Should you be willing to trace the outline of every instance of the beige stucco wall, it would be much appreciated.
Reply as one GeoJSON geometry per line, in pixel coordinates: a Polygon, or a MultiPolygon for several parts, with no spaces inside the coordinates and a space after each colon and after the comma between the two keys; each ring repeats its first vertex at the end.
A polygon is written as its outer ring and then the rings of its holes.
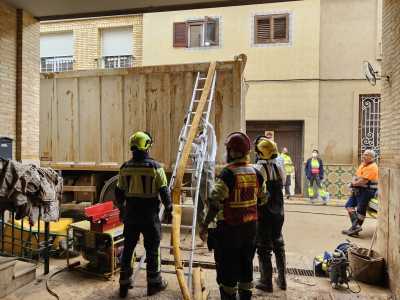
{"type": "Polygon", "coordinates": [[[42,22],[40,28],[40,33],[42,34],[69,31],[73,31],[74,45],[74,69],[78,70],[87,69],[94,69],[98,67],[98,61],[101,57],[101,30],[103,29],[115,27],[131,27],[133,36],[132,40],[133,44],[132,46],[134,59],[133,63],[135,67],[142,65],[142,57],[143,51],[142,46],[143,32],[142,15],[129,15],[127,16],[122,16],[84,19],[80,19],[57,21],[42,22]]]}
{"type": "Polygon", "coordinates": [[[319,88],[319,122],[318,126],[319,138],[319,149],[327,162],[334,164],[352,164],[356,165],[358,162],[358,149],[359,145],[358,141],[359,137],[358,131],[359,121],[359,94],[376,94],[380,92],[380,83],[378,82],[377,86],[373,87],[365,80],[345,80],[343,81],[320,81],[319,88]]]}
{"type": "Polygon", "coordinates": [[[313,148],[318,147],[318,120],[319,94],[318,81],[300,81],[298,82],[274,82],[250,83],[246,99],[246,120],[274,120],[278,121],[295,120],[299,120],[304,121],[304,159],[309,156],[313,148]]]}
{"type": "Polygon", "coordinates": [[[183,63],[233,59],[234,56],[240,53],[245,53],[248,57],[245,75],[246,79],[256,80],[298,78],[314,78],[318,76],[319,70],[319,0],[307,0],[301,1],[231,7],[197,10],[145,14],[143,18],[144,38],[143,47],[144,51],[143,64],[148,65],[183,63]],[[214,17],[220,17],[220,46],[209,48],[194,49],[190,48],[173,48],[173,23],[198,18],[204,18],[205,16],[214,17]],[[284,45],[273,45],[266,47],[258,47],[252,46],[253,28],[253,16],[257,13],[281,13],[290,12],[291,24],[291,43],[284,45]]]}
{"type": "Polygon", "coordinates": [[[379,67],[380,63],[376,60],[380,55],[377,50],[377,45],[381,42],[380,39],[378,21],[378,5],[380,0],[321,0],[321,6],[320,63],[320,77],[326,79],[363,79],[362,68],[362,62],[366,60],[373,64],[374,67],[379,67]]]}

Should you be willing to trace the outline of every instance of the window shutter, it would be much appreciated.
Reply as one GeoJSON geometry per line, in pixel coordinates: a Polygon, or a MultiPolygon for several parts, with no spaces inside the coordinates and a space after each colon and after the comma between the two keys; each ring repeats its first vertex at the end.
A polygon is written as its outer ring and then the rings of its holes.
{"type": "Polygon", "coordinates": [[[273,17],[273,39],[276,41],[288,42],[288,18],[287,14],[282,16],[277,16],[273,17]]]}
{"type": "Polygon", "coordinates": [[[271,35],[271,17],[264,17],[256,16],[255,19],[255,43],[257,44],[261,44],[270,42],[272,38],[271,35]]]}
{"type": "Polygon", "coordinates": [[[186,22],[178,22],[173,24],[173,47],[187,47],[188,45],[188,33],[187,26],[186,22]]]}

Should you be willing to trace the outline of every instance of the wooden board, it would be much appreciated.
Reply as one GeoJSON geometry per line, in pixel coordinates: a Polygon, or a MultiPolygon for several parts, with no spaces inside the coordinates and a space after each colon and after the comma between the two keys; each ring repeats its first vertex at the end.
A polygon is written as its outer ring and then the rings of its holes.
{"type": "MultiPolygon", "coordinates": [[[[119,165],[131,156],[128,143],[130,135],[138,130],[149,131],[154,137],[154,146],[151,151],[151,155],[165,165],[166,169],[170,169],[175,162],[179,136],[192,94],[194,82],[197,71],[207,72],[209,63],[164,66],[139,67],[126,69],[79,71],[41,75],[41,115],[40,150],[43,164],[78,170],[82,167],[86,170],[89,163],[92,169],[105,170],[107,165],[112,166],[119,165]]],[[[223,164],[223,143],[226,135],[230,132],[242,128],[244,115],[241,111],[244,101],[242,95],[242,61],[237,61],[217,62],[216,103],[212,110],[210,119],[215,128],[219,146],[217,164],[223,164]]]]}

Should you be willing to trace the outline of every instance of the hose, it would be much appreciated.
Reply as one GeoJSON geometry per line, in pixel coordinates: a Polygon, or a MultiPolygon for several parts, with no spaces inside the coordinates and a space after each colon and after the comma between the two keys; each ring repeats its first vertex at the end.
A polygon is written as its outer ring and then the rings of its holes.
{"type": "Polygon", "coordinates": [[[79,266],[80,264],[79,260],[78,262],[75,262],[75,263],[65,267],[51,274],[46,280],[46,289],[48,292],[50,294],[58,300],[60,300],[60,298],[56,292],[49,287],[49,282],[52,278],[58,274],[67,270],[73,270],[73,268],[79,266]]]}

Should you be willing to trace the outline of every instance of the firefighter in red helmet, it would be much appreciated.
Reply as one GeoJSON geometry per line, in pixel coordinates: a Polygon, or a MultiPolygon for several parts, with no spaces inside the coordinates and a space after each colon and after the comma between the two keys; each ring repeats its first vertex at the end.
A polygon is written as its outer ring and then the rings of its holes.
{"type": "Polygon", "coordinates": [[[213,235],[213,246],[217,272],[217,282],[220,287],[221,299],[235,299],[238,291],[240,300],[252,299],[253,261],[255,250],[256,226],[258,216],[258,207],[266,204],[266,190],[262,175],[249,163],[250,140],[246,134],[239,132],[234,132],[228,136],[225,143],[227,154],[227,164],[222,170],[215,183],[208,201],[209,205],[206,216],[200,227],[200,237],[204,240],[206,239],[208,226],[212,221],[217,220],[217,227],[213,235]]]}

